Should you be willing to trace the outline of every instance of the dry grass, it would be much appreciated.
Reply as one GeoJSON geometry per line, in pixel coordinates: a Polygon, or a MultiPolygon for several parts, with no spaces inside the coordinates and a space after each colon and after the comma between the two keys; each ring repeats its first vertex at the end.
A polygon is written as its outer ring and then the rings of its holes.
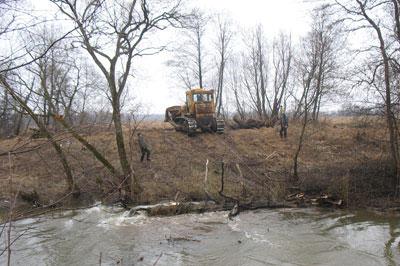
{"type": "MultiPolygon", "coordinates": [[[[210,160],[209,169],[209,190],[213,196],[217,198],[220,184],[221,164],[222,159],[226,166],[226,194],[246,200],[259,199],[282,200],[293,185],[289,182],[293,155],[297,145],[300,126],[295,123],[290,124],[288,140],[281,140],[277,128],[248,129],[229,131],[222,135],[210,134],[199,134],[191,139],[182,133],[174,131],[168,124],[160,122],[147,122],[139,129],[152,147],[152,161],[141,163],[137,139],[132,140],[134,144],[131,164],[144,189],[141,198],[141,203],[153,203],[165,199],[192,200],[205,199],[203,184],[206,160],[210,160]],[[237,164],[243,175],[242,179],[237,164]]],[[[346,200],[350,198],[359,199],[372,192],[377,194],[376,186],[380,185],[385,190],[388,171],[386,167],[386,135],[384,122],[375,118],[368,121],[362,121],[352,118],[323,118],[321,122],[309,126],[304,147],[300,155],[300,166],[299,173],[302,181],[298,189],[315,194],[326,192],[334,194],[346,200]],[[363,179],[382,173],[374,179],[381,182],[367,182],[363,179]]],[[[36,191],[42,203],[47,204],[55,201],[65,193],[66,185],[62,168],[51,146],[43,139],[30,140],[27,136],[8,140],[0,140],[0,153],[13,149],[26,142],[28,147],[42,146],[37,150],[12,156],[14,188],[20,186],[23,191],[36,191]]],[[[79,185],[85,198],[100,199],[112,189],[111,182],[115,181],[87,150],[70,137],[60,134],[60,140],[72,166],[79,185]]],[[[86,137],[93,144],[115,165],[119,167],[115,142],[112,132],[106,127],[92,128],[86,137]]],[[[8,164],[7,156],[0,156],[0,199],[9,197],[7,188],[8,164]]]]}

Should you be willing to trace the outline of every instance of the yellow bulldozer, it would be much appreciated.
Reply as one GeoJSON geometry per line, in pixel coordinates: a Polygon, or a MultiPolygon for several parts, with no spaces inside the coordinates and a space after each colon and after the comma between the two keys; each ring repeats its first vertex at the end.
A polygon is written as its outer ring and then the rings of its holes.
{"type": "Polygon", "coordinates": [[[176,130],[185,132],[190,136],[194,135],[199,128],[203,132],[209,132],[224,133],[224,120],[216,115],[216,107],[214,99],[214,90],[209,90],[201,88],[197,88],[186,91],[186,103],[182,106],[173,106],[166,109],[165,116],[165,122],[169,122],[176,130]]]}

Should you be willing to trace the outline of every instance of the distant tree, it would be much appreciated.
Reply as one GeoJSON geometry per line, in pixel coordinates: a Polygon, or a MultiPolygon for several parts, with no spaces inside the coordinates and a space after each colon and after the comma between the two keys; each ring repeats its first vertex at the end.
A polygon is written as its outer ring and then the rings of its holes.
{"type": "Polygon", "coordinates": [[[181,39],[177,45],[179,46],[174,49],[174,58],[167,63],[176,70],[176,73],[186,89],[191,89],[196,86],[203,88],[205,84],[205,76],[208,69],[206,60],[207,54],[205,46],[206,41],[205,37],[208,24],[210,19],[205,13],[198,9],[195,9],[185,22],[184,27],[181,33],[181,39]]]}
{"type": "Polygon", "coordinates": [[[314,10],[313,17],[313,31],[315,31],[317,37],[316,39],[318,46],[317,52],[319,57],[318,62],[318,67],[314,83],[312,106],[312,113],[311,115],[313,120],[318,120],[322,100],[329,94],[337,93],[337,88],[339,87],[341,74],[339,71],[341,67],[339,66],[338,62],[340,54],[344,46],[342,24],[340,21],[335,21],[330,13],[332,10],[329,5],[322,5],[322,6],[314,10]]]}
{"type": "Polygon", "coordinates": [[[250,106],[257,115],[260,120],[267,120],[267,103],[269,100],[267,97],[267,86],[269,74],[269,71],[267,43],[262,26],[258,25],[249,39],[247,46],[248,51],[243,56],[243,79],[244,85],[248,93],[250,101],[250,106]]]}
{"type": "Polygon", "coordinates": [[[273,82],[273,88],[271,97],[272,101],[269,105],[271,112],[271,118],[275,121],[279,113],[279,109],[282,104],[289,85],[290,77],[293,71],[292,67],[293,63],[293,50],[292,45],[291,36],[283,33],[280,33],[277,39],[274,41],[272,54],[273,82]]]}
{"type": "MultiPolygon", "coordinates": [[[[312,53],[314,53],[317,58],[317,62],[318,66],[314,76],[311,82],[311,91],[308,93],[310,98],[307,107],[312,111],[310,115],[313,121],[318,120],[321,105],[324,99],[329,95],[333,96],[339,94],[340,90],[340,83],[344,66],[339,65],[339,60],[341,55],[341,51],[344,49],[345,43],[343,36],[342,23],[333,19],[331,6],[327,5],[323,5],[314,9],[312,15],[312,21],[309,39],[313,48],[312,53]]],[[[304,111],[304,93],[299,95],[299,97],[294,96],[297,105],[295,109],[294,116],[296,118],[302,116],[304,111]]]]}
{"type": "Polygon", "coordinates": [[[228,69],[228,79],[227,81],[229,90],[229,94],[232,95],[233,93],[233,99],[234,99],[232,104],[234,105],[236,114],[238,114],[241,120],[245,120],[246,116],[246,102],[245,104],[246,99],[243,86],[243,78],[241,74],[241,70],[239,69],[238,65],[241,65],[238,62],[238,58],[233,58],[232,63],[228,69]]]}
{"type": "Polygon", "coordinates": [[[226,67],[230,55],[232,36],[233,38],[233,33],[231,27],[231,22],[228,20],[223,18],[221,14],[219,14],[216,19],[217,33],[217,40],[215,44],[216,47],[217,57],[216,61],[217,65],[217,77],[218,83],[217,81],[216,97],[217,115],[219,116],[223,107],[223,96],[226,67]]]}

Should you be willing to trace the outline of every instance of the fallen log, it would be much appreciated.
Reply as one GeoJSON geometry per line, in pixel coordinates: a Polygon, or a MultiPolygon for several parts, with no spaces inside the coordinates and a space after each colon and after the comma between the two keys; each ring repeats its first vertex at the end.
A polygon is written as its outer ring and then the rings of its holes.
{"type": "Polygon", "coordinates": [[[238,115],[234,115],[236,116],[233,116],[232,121],[229,125],[231,129],[247,129],[267,127],[273,127],[276,123],[276,119],[264,119],[266,120],[252,118],[244,119],[240,118],[238,115]]]}
{"type": "Polygon", "coordinates": [[[134,216],[144,211],[146,212],[148,216],[169,216],[190,213],[202,213],[206,211],[216,211],[222,209],[215,202],[211,201],[203,201],[201,202],[182,202],[184,203],[176,202],[169,202],[151,205],[146,205],[138,206],[134,207],[129,210],[128,216],[134,216]]]}
{"type": "Polygon", "coordinates": [[[298,193],[294,193],[287,196],[286,195],[286,200],[289,202],[293,202],[299,206],[306,207],[304,206],[311,205],[323,207],[341,207],[343,204],[343,200],[335,198],[332,196],[325,194],[323,194],[317,197],[308,197],[304,192],[300,192],[298,193]]]}
{"type": "Polygon", "coordinates": [[[250,210],[264,209],[281,208],[293,208],[297,205],[286,202],[282,202],[260,201],[245,203],[234,202],[230,201],[223,204],[218,204],[212,201],[190,202],[185,202],[181,203],[172,201],[168,202],[151,205],[144,205],[138,206],[131,208],[127,214],[127,216],[131,217],[145,213],[148,216],[170,216],[191,213],[201,213],[215,211],[229,211],[228,217],[231,218],[237,216],[241,211],[250,210]]]}
{"type": "Polygon", "coordinates": [[[328,207],[341,207],[343,203],[344,202],[340,199],[337,199],[333,197],[326,194],[322,194],[321,196],[315,199],[312,199],[312,202],[316,202],[319,206],[328,207]]]}
{"type": "Polygon", "coordinates": [[[250,118],[245,120],[239,118],[239,116],[235,115],[233,118],[233,120],[236,124],[231,125],[231,128],[236,129],[244,129],[259,128],[263,127],[267,125],[266,121],[263,121],[258,119],[254,119],[250,118]]]}

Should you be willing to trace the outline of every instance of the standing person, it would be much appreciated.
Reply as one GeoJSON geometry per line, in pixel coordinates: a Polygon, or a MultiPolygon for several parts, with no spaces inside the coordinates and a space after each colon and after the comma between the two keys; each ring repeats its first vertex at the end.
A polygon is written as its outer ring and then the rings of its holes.
{"type": "Polygon", "coordinates": [[[280,118],[285,112],[285,107],[281,105],[280,106],[279,112],[280,118]]]}
{"type": "Polygon", "coordinates": [[[282,137],[287,138],[288,119],[288,118],[284,112],[282,112],[280,122],[281,127],[280,132],[280,137],[282,138],[284,138],[282,137]]]}
{"type": "Polygon", "coordinates": [[[147,160],[148,161],[150,161],[150,155],[151,151],[149,146],[145,140],[143,135],[140,133],[138,133],[138,139],[139,145],[141,152],[141,160],[140,160],[142,163],[145,156],[146,154],[147,160]]]}

